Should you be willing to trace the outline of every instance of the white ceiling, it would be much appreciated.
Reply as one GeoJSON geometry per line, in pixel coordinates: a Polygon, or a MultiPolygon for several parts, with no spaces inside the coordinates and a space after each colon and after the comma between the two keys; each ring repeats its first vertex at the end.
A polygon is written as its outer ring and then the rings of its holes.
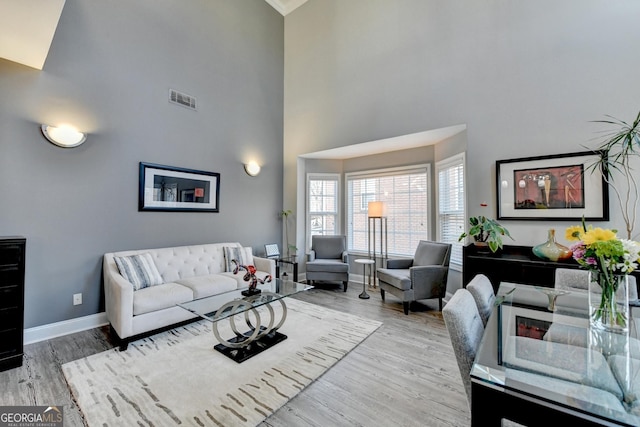
{"type": "Polygon", "coordinates": [[[42,70],[66,0],[0,0],[0,57],[18,63],[42,70]]]}
{"type": "MultiPolygon", "coordinates": [[[[0,0],[0,57],[15,62],[37,69],[42,70],[58,24],[66,0],[0,0]]],[[[301,157],[313,159],[346,159],[435,144],[465,130],[467,125],[456,125],[397,137],[351,145],[302,155],[301,157]]],[[[264,0],[284,16],[304,4],[308,0],[264,0]]]]}
{"type": "MultiPolygon", "coordinates": [[[[42,71],[66,0],[0,0],[0,57],[15,62],[37,69],[42,71]]],[[[265,0],[275,9],[284,16],[305,3],[308,0],[265,0]]]]}
{"type": "Polygon", "coordinates": [[[452,126],[389,138],[325,150],[301,155],[300,157],[312,159],[331,159],[340,160],[358,157],[414,148],[436,144],[457,134],[466,130],[466,124],[462,124],[452,126]]]}
{"type": "Polygon", "coordinates": [[[307,0],[265,0],[280,13],[284,16],[291,12],[303,4],[307,2],[307,0]]]}

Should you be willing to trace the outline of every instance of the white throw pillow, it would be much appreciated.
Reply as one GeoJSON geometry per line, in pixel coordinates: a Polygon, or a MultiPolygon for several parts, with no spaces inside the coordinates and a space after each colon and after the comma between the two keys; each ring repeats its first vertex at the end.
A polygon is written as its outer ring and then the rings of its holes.
{"type": "Polygon", "coordinates": [[[114,257],[116,264],[121,275],[133,285],[135,291],[151,286],[162,284],[163,280],[156,266],[150,253],[144,253],[142,254],[119,257],[114,257]]]}
{"type": "Polygon", "coordinates": [[[254,261],[251,247],[243,247],[243,254],[244,264],[247,265],[254,265],[254,261]]]}

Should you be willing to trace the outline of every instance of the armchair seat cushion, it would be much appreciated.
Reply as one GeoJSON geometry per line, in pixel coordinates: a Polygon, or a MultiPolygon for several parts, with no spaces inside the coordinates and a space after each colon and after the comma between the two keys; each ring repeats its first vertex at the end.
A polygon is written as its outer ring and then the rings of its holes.
{"type": "Polygon", "coordinates": [[[317,259],[313,261],[307,262],[306,266],[307,272],[339,273],[348,273],[349,265],[345,263],[340,259],[317,259]]]}
{"type": "Polygon", "coordinates": [[[410,269],[393,269],[379,268],[377,272],[379,280],[388,284],[396,288],[403,290],[409,290],[412,286],[410,276],[410,269]]]}

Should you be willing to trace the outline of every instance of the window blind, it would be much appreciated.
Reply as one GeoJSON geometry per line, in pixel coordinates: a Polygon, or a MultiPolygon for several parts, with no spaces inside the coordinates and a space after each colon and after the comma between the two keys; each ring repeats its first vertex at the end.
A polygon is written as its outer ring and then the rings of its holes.
{"type": "Polygon", "coordinates": [[[437,179],[437,185],[438,217],[437,221],[438,229],[438,240],[442,242],[451,243],[452,247],[451,263],[462,265],[462,249],[463,243],[458,242],[458,238],[465,228],[466,221],[465,216],[464,159],[464,155],[459,155],[442,161],[436,164],[437,179]]]}

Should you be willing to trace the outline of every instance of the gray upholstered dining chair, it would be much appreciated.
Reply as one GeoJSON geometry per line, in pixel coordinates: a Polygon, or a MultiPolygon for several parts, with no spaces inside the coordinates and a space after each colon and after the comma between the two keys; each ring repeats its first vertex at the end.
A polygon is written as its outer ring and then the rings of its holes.
{"type": "Polygon", "coordinates": [[[471,381],[470,374],[476,355],[481,340],[484,332],[484,326],[471,292],[463,288],[457,290],[446,305],[442,311],[443,317],[453,348],[468,401],[469,405],[471,404],[471,381]]]}
{"type": "MultiPolygon", "coordinates": [[[[453,348],[467,398],[468,405],[471,406],[471,371],[485,328],[476,304],[476,300],[469,290],[463,288],[457,290],[442,311],[443,317],[453,348]]],[[[503,418],[501,422],[502,427],[525,427],[520,424],[503,418]]]]}
{"type": "Polygon", "coordinates": [[[306,265],[306,275],[307,283],[312,284],[314,280],[339,281],[343,282],[344,291],[347,291],[349,275],[349,269],[348,258],[346,250],[346,236],[342,235],[312,235],[312,241],[311,248],[306,265]]]}
{"type": "MultiPolygon", "coordinates": [[[[571,290],[577,290],[575,289],[586,291],[588,290],[589,272],[586,270],[563,268],[557,268],[555,271],[555,281],[554,285],[556,289],[571,290]]],[[[628,289],[629,287],[628,297],[630,302],[638,300],[638,291],[636,278],[630,274],[628,277],[628,289]]]]}
{"type": "Polygon", "coordinates": [[[496,298],[494,293],[493,286],[489,279],[483,274],[478,274],[467,284],[466,289],[470,291],[475,301],[484,326],[486,326],[489,317],[493,309],[494,303],[496,298]]]}
{"type": "Polygon", "coordinates": [[[403,303],[404,313],[408,315],[411,302],[423,299],[439,298],[439,310],[442,311],[442,299],[446,295],[446,290],[452,244],[420,240],[412,259],[399,259],[387,260],[386,268],[378,268],[377,273],[382,300],[385,301],[385,292],[389,292],[400,299],[403,303]]]}

